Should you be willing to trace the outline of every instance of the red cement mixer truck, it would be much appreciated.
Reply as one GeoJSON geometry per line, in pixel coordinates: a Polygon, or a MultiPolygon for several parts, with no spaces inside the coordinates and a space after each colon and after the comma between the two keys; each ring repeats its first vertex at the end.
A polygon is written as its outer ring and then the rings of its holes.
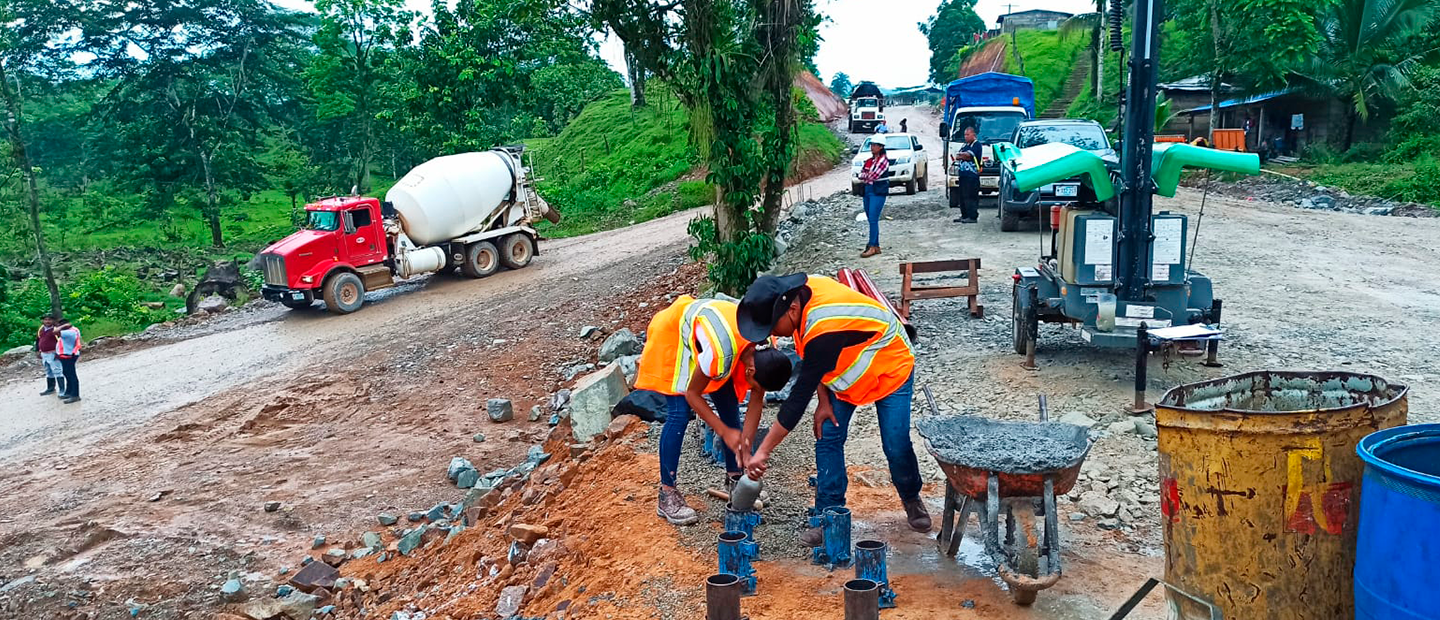
{"type": "Polygon", "coordinates": [[[480,278],[493,274],[502,266],[517,270],[527,265],[536,254],[537,232],[530,226],[542,218],[558,223],[559,215],[535,193],[522,160],[523,147],[507,147],[434,158],[411,170],[388,191],[384,201],[362,196],[331,197],[306,205],[306,227],[267,247],[257,258],[264,276],[263,297],[291,308],[307,307],[320,297],[332,313],[348,314],[362,307],[365,292],[394,286],[401,280],[423,274],[458,269],[469,278],[480,278]]]}

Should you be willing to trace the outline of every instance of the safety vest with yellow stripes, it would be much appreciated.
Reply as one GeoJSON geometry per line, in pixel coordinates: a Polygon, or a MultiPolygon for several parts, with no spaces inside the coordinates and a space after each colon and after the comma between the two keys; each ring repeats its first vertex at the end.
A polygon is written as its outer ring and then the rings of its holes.
{"type": "Polygon", "coordinates": [[[914,355],[905,330],[893,312],[875,300],[830,278],[811,275],[806,281],[812,295],[802,310],[800,324],[793,335],[796,351],[804,359],[806,342],[826,334],[859,331],[874,334],[864,344],[847,347],[841,352],[835,369],[824,375],[822,382],[843,401],[858,405],[871,404],[893,393],[908,381],[914,368],[914,355]]]}
{"type": "Polygon", "coordinates": [[[733,376],[737,377],[735,389],[741,399],[748,391],[748,384],[744,379],[740,355],[748,342],[740,336],[736,321],[737,304],[721,300],[698,299],[683,294],[671,305],[654,316],[647,327],[647,339],[640,359],[636,387],[676,396],[684,394],[697,367],[711,380],[704,393],[716,392],[733,376]]]}

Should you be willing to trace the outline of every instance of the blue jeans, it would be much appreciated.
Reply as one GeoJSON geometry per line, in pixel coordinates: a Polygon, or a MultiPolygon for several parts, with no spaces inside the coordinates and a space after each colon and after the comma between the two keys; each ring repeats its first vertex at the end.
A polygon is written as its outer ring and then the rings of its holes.
{"type": "MultiPolygon", "coordinates": [[[[875,403],[883,452],[888,462],[892,482],[902,500],[918,499],[922,485],[917,457],[910,438],[910,420],[913,392],[913,373],[903,386],[875,403]]],[[[817,473],[815,510],[819,512],[829,507],[844,506],[848,482],[844,453],[844,445],[848,435],[848,425],[857,406],[838,399],[832,391],[830,401],[838,426],[827,423],[823,425],[821,437],[815,444],[817,473]]]]}
{"type": "Polygon", "coordinates": [[[865,184],[862,197],[864,209],[869,226],[869,235],[868,246],[879,247],[879,225],[885,201],[888,194],[888,181],[883,180],[873,184],[865,184]]]}
{"type": "MultiPolygon", "coordinates": [[[[671,487],[675,485],[681,448],[692,410],[684,396],[670,396],[666,395],[667,411],[659,442],[659,456],[661,468],[661,485],[671,487]]],[[[724,424],[730,428],[741,429],[739,403],[732,384],[728,381],[724,386],[710,395],[716,413],[724,424]]],[[[727,473],[738,475],[741,471],[732,452],[727,447],[723,447],[727,473]]]]}

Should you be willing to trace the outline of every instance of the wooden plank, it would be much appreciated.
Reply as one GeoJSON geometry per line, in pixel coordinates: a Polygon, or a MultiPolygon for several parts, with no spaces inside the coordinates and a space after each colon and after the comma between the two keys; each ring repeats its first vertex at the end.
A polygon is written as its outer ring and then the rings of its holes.
{"type": "Polygon", "coordinates": [[[953,260],[907,263],[902,263],[900,273],[904,274],[907,268],[913,273],[931,273],[949,271],[963,271],[980,267],[980,259],[964,259],[960,260],[953,260]]]}

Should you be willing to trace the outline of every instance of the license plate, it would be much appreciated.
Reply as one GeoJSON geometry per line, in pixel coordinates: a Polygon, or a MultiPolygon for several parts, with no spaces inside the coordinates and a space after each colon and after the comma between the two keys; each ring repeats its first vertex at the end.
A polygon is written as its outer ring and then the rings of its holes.
{"type": "Polygon", "coordinates": [[[1078,185],[1055,185],[1055,195],[1058,197],[1076,197],[1078,194],[1078,185]]]}
{"type": "Polygon", "coordinates": [[[292,299],[297,300],[303,300],[304,298],[304,293],[295,292],[291,294],[292,299]]]}
{"type": "Polygon", "coordinates": [[[986,188],[998,188],[998,177],[982,177],[980,180],[981,187],[986,188]]]}

